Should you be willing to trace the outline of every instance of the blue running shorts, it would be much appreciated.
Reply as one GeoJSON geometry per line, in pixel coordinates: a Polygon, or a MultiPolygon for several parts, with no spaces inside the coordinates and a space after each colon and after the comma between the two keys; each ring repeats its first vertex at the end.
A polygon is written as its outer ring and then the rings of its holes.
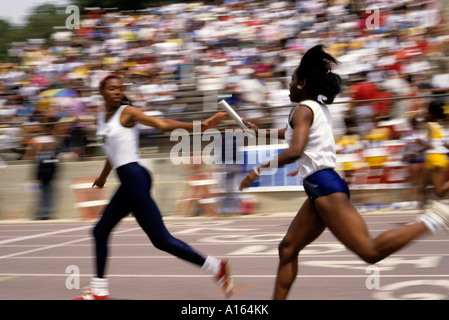
{"type": "Polygon", "coordinates": [[[339,192],[347,193],[348,199],[350,198],[350,192],[348,186],[344,180],[332,169],[323,169],[312,174],[306,178],[305,178],[303,182],[304,188],[309,198],[313,203],[317,198],[339,192]]]}

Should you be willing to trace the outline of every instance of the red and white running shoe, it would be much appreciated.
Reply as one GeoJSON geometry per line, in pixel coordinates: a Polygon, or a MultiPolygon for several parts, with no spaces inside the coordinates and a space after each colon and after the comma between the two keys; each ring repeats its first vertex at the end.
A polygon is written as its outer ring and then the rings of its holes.
{"type": "Polygon", "coordinates": [[[231,277],[230,262],[227,260],[221,260],[220,265],[220,269],[215,279],[215,280],[219,286],[220,285],[226,296],[228,299],[233,293],[234,285],[233,281],[231,277]]]}
{"type": "Polygon", "coordinates": [[[97,295],[92,292],[92,288],[91,290],[90,288],[86,290],[84,294],[79,297],[72,299],[75,300],[108,300],[109,296],[108,294],[97,295]]]}

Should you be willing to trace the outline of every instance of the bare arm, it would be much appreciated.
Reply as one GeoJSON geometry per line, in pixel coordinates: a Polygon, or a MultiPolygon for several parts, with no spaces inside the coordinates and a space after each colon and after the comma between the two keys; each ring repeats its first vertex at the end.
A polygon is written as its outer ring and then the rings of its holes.
{"type": "MultiPolygon", "coordinates": [[[[285,133],[286,129],[284,128],[282,129],[273,129],[265,130],[265,133],[266,137],[269,137],[274,134],[275,131],[277,134],[277,136],[275,136],[279,139],[285,139],[285,133]]],[[[243,118],[242,119],[242,120],[247,127],[254,130],[256,133],[256,135],[259,135],[259,128],[255,124],[248,121],[243,118]]]]}
{"type": "MultiPolygon", "coordinates": [[[[291,145],[275,158],[261,165],[260,168],[270,168],[281,167],[294,161],[301,157],[307,144],[311,125],[313,118],[313,112],[306,106],[300,106],[294,113],[292,121],[293,121],[293,133],[291,145]]],[[[252,170],[242,181],[240,185],[240,191],[252,184],[259,176],[252,170]]]]}
{"type": "MultiPolygon", "coordinates": [[[[184,129],[189,131],[193,131],[193,123],[186,122],[170,119],[163,119],[149,116],[144,113],[139,109],[134,107],[127,107],[122,114],[120,121],[121,121],[122,125],[129,127],[133,126],[137,123],[153,127],[162,131],[172,131],[176,129],[184,129]]],[[[227,114],[223,112],[219,112],[201,123],[201,130],[203,131],[214,127],[220,123],[227,114]]]]}
{"type": "MultiPolygon", "coordinates": [[[[422,146],[422,150],[421,148],[420,152],[423,152],[427,150],[432,148],[432,143],[428,140],[430,139],[420,139],[416,142],[418,142],[418,144],[422,146]]],[[[427,137],[433,136],[432,135],[432,128],[429,123],[426,124],[427,128],[427,137]]]]}
{"type": "Polygon", "coordinates": [[[103,169],[100,175],[94,182],[92,186],[93,187],[98,186],[96,187],[103,188],[110,173],[112,169],[112,167],[108,159],[107,158],[103,168],[103,169]]]}

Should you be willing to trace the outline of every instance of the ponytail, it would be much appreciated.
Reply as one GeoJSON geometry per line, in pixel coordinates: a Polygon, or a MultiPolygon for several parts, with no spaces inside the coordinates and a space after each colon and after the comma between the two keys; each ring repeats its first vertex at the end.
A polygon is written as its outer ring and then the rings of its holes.
{"type": "Polygon", "coordinates": [[[429,105],[428,106],[428,110],[434,119],[440,120],[445,118],[444,103],[437,101],[431,101],[429,105]]]}
{"type": "Polygon", "coordinates": [[[334,101],[335,97],[341,92],[342,84],[342,80],[339,75],[332,72],[331,69],[331,63],[337,63],[337,60],[332,56],[324,51],[324,45],[317,45],[306,52],[302,58],[299,67],[296,69],[298,81],[302,80],[306,80],[306,86],[309,93],[316,100],[323,103],[330,104],[334,101]]]}
{"type": "Polygon", "coordinates": [[[126,95],[124,95],[122,101],[122,105],[125,105],[132,106],[132,101],[129,99],[128,98],[126,95]]]}

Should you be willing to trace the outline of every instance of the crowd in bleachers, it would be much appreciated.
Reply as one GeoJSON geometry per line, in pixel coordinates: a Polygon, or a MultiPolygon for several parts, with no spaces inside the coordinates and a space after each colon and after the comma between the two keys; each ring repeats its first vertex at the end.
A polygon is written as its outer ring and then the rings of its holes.
{"type": "Polygon", "coordinates": [[[79,30],[56,30],[48,42],[32,39],[24,43],[12,43],[9,52],[12,62],[0,64],[0,154],[6,160],[33,158],[27,144],[41,132],[41,123],[58,122],[57,138],[61,149],[66,156],[80,157],[90,155],[86,148],[94,131],[93,120],[102,104],[98,89],[99,80],[112,71],[125,79],[128,98],[136,105],[155,115],[164,116],[183,114],[183,119],[206,118],[200,113],[189,115],[190,111],[214,111],[217,107],[217,96],[223,95],[238,109],[249,109],[241,113],[261,126],[278,128],[285,125],[285,118],[289,111],[288,86],[291,74],[305,50],[321,42],[341,63],[334,68],[345,80],[346,87],[332,108],[337,136],[356,134],[365,139],[382,123],[419,117],[428,100],[418,97],[434,92],[445,92],[449,86],[449,39],[447,22],[444,18],[442,1],[370,1],[370,11],[362,1],[234,1],[225,0],[211,4],[182,3],[132,12],[119,12],[114,10],[90,9],[82,17],[79,30]],[[416,95],[416,99],[382,101],[352,104],[352,100],[391,98],[416,95]],[[77,119],[84,122],[70,122],[77,119]]]}

